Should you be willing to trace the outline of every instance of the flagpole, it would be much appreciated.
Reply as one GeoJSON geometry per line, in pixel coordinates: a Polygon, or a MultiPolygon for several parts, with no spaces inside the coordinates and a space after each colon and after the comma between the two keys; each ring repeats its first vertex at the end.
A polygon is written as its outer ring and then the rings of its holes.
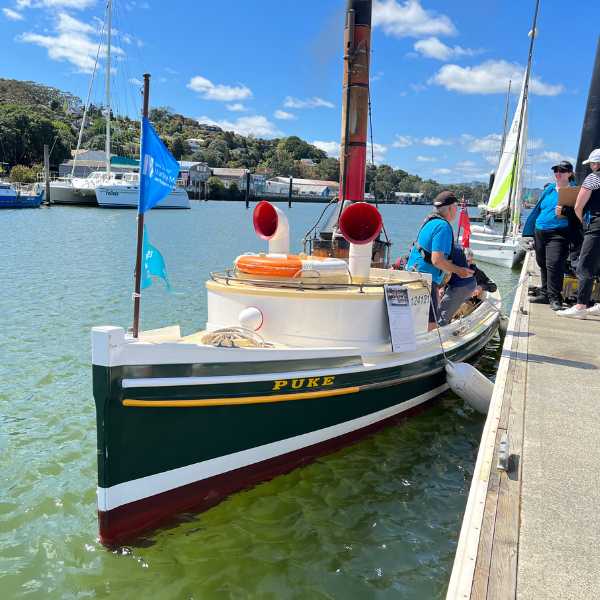
{"type": "MultiPolygon", "coordinates": [[[[144,213],[140,211],[141,202],[138,200],[137,231],[137,246],[135,272],[134,307],[133,326],[133,337],[138,339],[139,329],[141,292],[141,272],[144,224],[144,213]]],[[[143,76],[144,80],[143,95],[143,118],[148,118],[149,102],[149,86],[150,74],[146,73],[143,76]]],[[[142,159],[142,149],[140,143],[140,163],[139,167],[140,173],[139,187],[140,195],[142,190],[141,174],[143,166],[141,163],[142,159]]],[[[142,123],[140,126],[140,132],[142,132],[142,123]]]]}

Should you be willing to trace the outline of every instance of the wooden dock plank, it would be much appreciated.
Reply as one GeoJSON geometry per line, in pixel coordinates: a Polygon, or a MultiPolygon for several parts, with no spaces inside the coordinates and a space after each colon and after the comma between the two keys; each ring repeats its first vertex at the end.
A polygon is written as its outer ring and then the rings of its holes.
{"type": "Polygon", "coordinates": [[[521,313],[513,350],[514,355],[511,361],[514,366],[512,373],[513,380],[509,396],[505,395],[504,402],[509,405],[507,431],[512,469],[507,473],[501,472],[497,506],[496,524],[492,546],[492,558],[490,564],[490,570],[487,599],[491,600],[512,599],[516,598],[520,512],[521,480],[525,392],[526,386],[528,314],[521,313]]]}
{"type": "MultiPolygon", "coordinates": [[[[471,594],[472,600],[482,600],[490,598],[514,598],[516,593],[517,551],[519,521],[520,475],[521,463],[520,459],[515,462],[516,474],[507,474],[496,469],[500,441],[505,433],[509,433],[510,452],[520,456],[522,452],[523,409],[525,376],[528,321],[526,313],[519,311],[516,317],[513,329],[515,333],[510,348],[504,347],[502,352],[510,352],[516,359],[510,360],[502,402],[502,409],[496,437],[493,464],[488,485],[483,519],[471,594]]],[[[520,295],[514,301],[520,304],[524,295],[520,295]]],[[[522,294],[526,294],[528,289],[524,288],[522,294]]]]}
{"type": "Polygon", "coordinates": [[[499,442],[510,423],[510,415],[509,406],[503,406],[504,401],[509,402],[513,394],[514,368],[511,358],[517,351],[520,339],[521,315],[518,310],[521,298],[527,294],[527,266],[531,256],[528,256],[524,265],[509,322],[508,330],[504,343],[488,417],[485,424],[466,509],[463,521],[452,574],[449,584],[447,595],[447,599],[489,598],[490,568],[494,556],[494,552],[498,553],[498,548],[494,548],[495,533],[499,525],[498,521],[499,507],[502,475],[497,469],[499,442]]]}

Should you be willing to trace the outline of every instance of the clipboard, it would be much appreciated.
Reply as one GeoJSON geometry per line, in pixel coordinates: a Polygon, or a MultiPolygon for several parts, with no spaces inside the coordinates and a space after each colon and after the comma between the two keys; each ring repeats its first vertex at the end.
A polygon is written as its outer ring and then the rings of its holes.
{"type": "Polygon", "coordinates": [[[582,186],[575,186],[573,187],[560,188],[558,191],[558,205],[570,207],[574,207],[579,192],[582,186]]]}

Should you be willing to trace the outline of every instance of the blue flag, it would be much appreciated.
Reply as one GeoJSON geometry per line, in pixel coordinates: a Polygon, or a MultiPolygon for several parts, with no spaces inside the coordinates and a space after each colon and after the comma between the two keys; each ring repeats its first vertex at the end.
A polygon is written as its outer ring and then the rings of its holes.
{"type": "Polygon", "coordinates": [[[167,288],[170,292],[170,285],[167,274],[165,261],[157,248],[149,243],[146,226],[144,225],[142,259],[142,267],[141,288],[144,289],[152,285],[152,276],[159,277],[165,282],[167,288]]]}
{"type": "Polygon", "coordinates": [[[180,167],[178,163],[161,140],[148,119],[144,117],[142,121],[141,151],[140,162],[140,192],[138,212],[141,214],[152,208],[167,196],[175,186],[180,167]]]}

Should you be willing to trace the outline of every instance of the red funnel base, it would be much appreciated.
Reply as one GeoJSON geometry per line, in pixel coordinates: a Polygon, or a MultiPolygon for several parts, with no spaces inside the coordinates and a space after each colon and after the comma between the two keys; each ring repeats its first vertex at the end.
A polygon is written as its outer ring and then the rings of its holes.
{"type": "Polygon", "coordinates": [[[270,240],[276,233],[279,219],[276,210],[270,202],[263,200],[257,204],[253,212],[253,224],[256,232],[259,237],[266,240],[270,240]]]}
{"type": "Polygon", "coordinates": [[[357,202],[347,207],[342,213],[339,220],[339,228],[345,239],[354,244],[366,244],[374,240],[378,235],[382,227],[382,219],[378,210],[372,205],[365,202],[357,202]]]}

